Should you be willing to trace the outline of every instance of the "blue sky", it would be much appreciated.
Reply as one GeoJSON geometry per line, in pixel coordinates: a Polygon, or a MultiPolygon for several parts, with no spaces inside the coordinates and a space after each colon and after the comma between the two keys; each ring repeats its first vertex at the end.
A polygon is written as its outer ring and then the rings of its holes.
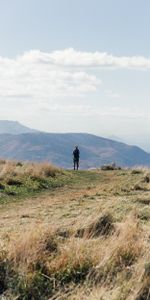
{"type": "Polygon", "coordinates": [[[150,4],[149,0],[85,0],[0,0],[0,101],[1,107],[0,118],[17,120],[32,127],[51,132],[88,132],[100,135],[119,138],[132,144],[137,144],[150,151],[149,137],[150,133],[150,103],[149,99],[150,91],[149,81],[150,77],[150,20],[149,16],[150,4]]]}
{"type": "Polygon", "coordinates": [[[42,51],[48,51],[72,47],[78,50],[91,51],[99,50],[109,52],[118,55],[149,55],[150,46],[149,43],[149,21],[150,4],[149,0],[73,0],[0,0],[0,35],[3,42],[0,46],[1,55],[13,56],[31,49],[39,49],[42,51]]]}

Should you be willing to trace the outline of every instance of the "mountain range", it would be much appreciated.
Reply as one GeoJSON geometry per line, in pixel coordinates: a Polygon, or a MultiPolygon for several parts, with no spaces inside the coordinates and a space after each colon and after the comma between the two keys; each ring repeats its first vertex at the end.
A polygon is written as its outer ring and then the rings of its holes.
{"type": "Polygon", "coordinates": [[[37,130],[29,128],[29,127],[23,125],[17,121],[4,120],[0,120],[0,134],[7,134],[5,133],[12,134],[19,134],[26,133],[37,132],[37,130]]]}
{"type": "Polygon", "coordinates": [[[0,121],[0,157],[2,158],[32,161],[49,161],[61,167],[68,168],[72,168],[72,152],[75,145],[79,146],[81,154],[80,161],[81,168],[94,168],[99,167],[104,164],[115,162],[117,165],[125,167],[141,166],[150,166],[150,154],[136,146],[127,145],[127,144],[109,139],[86,133],[48,133],[35,131],[17,122],[5,121],[0,121]]]}

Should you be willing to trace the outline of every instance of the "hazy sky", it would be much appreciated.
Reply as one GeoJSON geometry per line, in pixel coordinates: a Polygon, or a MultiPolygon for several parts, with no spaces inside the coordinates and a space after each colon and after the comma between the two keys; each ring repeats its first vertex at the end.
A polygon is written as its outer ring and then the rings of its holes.
{"type": "Polygon", "coordinates": [[[150,151],[150,24],[150,0],[144,0],[10,0],[0,0],[0,112],[0,119],[6,119],[17,120],[31,127],[52,132],[87,132],[105,136],[119,137],[127,142],[141,145],[150,151]]]}

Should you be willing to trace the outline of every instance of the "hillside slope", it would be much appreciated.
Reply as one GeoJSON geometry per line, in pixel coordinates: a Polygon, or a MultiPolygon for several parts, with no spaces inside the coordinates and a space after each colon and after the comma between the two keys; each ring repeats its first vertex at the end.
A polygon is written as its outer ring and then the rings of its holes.
{"type": "Polygon", "coordinates": [[[118,142],[93,135],[89,134],[79,133],[55,134],[56,133],[41,133],[29,133],[17,135],[12,135],[6,134],[0,135],[0,156],[3,158],[34,161],[49,161],[59,166],[66,168],[72,168],[72,150],[75,144],[79,146],[81,153],[81,162],[80,164],[81,168],[89,168],[98,167],[106,163],[110,163],[115,161],[118,165],[123,166],[129,166],[129,167],[137,165],[150,166],[150,154],[135,146],[130,146],[123,143],[118,142]]]}
{"type": "Polygon", "coordinates": [[[0,134],[18,134],[27,133],[36,132],[36,130],[35,130],[23,125],[17,121],[4,120],[0,120],[0,134]]]}
{"type": "Polygon", "coordinates": [[[12,162],[1,162],[0,166],[1,178],[0,212],[0,299],[11,300],[15,299],[52,300],[100,300],[149,300],[150,274],[150,233],[149,229],[150,223],[149,199],[150,181],[150,171],[141,169],[107,171],[97,170],[76,172],[59,170],[46,164],[23,164],[12,162]]]}

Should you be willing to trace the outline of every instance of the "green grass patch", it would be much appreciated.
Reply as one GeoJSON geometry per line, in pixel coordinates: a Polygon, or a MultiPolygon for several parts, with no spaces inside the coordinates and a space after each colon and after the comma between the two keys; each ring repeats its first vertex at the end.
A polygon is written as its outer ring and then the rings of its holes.
{"type": "Polygon", "coordinates": [[[39,178],[35,178],[28,176],[24,176],[17,178],[10,178],[6,180],[1,180],[0,187],[1,185],[0,192],[0,204],[5,204],[11,202],[19,201],[19,200],[31,197],[48,190],[52,190],[57,188],[62,187],[66,184],[67,184],[70,179],[70,177],[65,173],[63,174],[59,174],[54,177],[39,178]]]}

